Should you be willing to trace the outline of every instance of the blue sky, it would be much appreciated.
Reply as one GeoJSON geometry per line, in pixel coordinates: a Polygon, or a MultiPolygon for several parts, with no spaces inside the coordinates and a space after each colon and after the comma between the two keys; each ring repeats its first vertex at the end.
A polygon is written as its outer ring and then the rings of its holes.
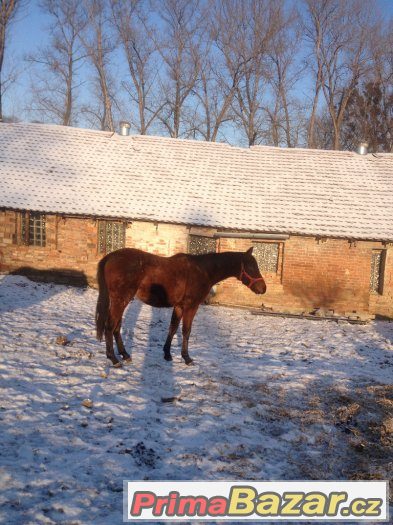
{"type": "MultiPolygon", "coordinates": [[[[6,52],[5,67],[15,61],[21,73],[17,84],[4,99],[5,115],[13,114],[23,119],[27,118],[25,111],[29,96],[30,77],[30,73],[26,64],[24,63],[23,58],[27,54],[46,44],[48,40],[48,33],[47,29],[49,21],[48,17],[43,14],[38,5],[38,0],[30,0],[29,4],[19,16],[12,29],[10,42],[6,52]]],[[[393,0],[377,0],[378,5],[387,18],[393,18],[393,0]]],[[[307,96],[307,82],[303,82],[299,84],[299,95],[303,96],[307,96]]],[[[296,5],[299,0],[293,0],[296,5]]]]}

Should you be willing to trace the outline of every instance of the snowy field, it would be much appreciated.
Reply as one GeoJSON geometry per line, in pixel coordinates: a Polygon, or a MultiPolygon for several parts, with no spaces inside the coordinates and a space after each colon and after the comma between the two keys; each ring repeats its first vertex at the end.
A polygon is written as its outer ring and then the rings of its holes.
{"type": "Polygon", "coordinates": [[[95,341],[93,320],[97,291],[34,283],[23,277],[0,275],[0,522],[8,525],[71,524],[117,525],[122,522],[122,480],[127,479],[392,479],[393,453],[393,323],[379,321],[365,326],[254,316],[245,310],[202,306],[196,317],[190,339],[190,353],[196,365],[188,367],[180,359],[180,336],[174,339],[172,363],[164,362],[162,349],[169,323],[171,310],[155,310],[136,302],[127,310],[123,330],[126,347],[132,347],[133,364],[118,370],[108,366],[103,345],[95,341]],[[65,336],[72,342],[64,347],[55,343],[58,336],[65,336]],[[81,403],[88,399],[92,401],[90,409],[81,403]],[[162,401],[174,397],[174,402],[162,401]]]}

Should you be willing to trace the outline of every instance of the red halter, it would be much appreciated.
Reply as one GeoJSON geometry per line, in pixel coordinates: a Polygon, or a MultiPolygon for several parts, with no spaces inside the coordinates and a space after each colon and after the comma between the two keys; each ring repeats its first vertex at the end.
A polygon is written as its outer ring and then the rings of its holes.
{"type": "Polygon", "coordinates": [[[250,284],[246,284],[247,287],[251,289],[252,285],[259,281],[264,281],[263,277],[258,278],[254,278],[247,273],[244,268],[243,264],[242,263],[241,272],[239,278],[239,279],[241,282],[244,275],[250,282],[248,283],[250,284]]]}

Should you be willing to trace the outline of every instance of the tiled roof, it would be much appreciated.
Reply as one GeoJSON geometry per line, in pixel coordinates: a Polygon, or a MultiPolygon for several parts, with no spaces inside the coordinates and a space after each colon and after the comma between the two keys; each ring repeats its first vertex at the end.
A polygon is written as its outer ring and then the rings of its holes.
{"type": "Polygon", "coordinates": [[[359,155],[353,152],[277,148],[261,146],[242,148],[222,144],[147,136],[123,137],[113,133],[41,124],[4,124],[0,125],[0,207],[80,215],[147,220],[253,231],[329,236],[365,239],[393,240],[393,154],[359,155]]]}

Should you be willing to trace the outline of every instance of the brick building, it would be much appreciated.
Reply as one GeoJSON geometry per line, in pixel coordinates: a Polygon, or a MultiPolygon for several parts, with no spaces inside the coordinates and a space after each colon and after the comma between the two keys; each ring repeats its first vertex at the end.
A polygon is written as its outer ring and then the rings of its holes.
{"type": "Polygon", "coordinates": [[[319,308],[343,315],[381,315],[393,318],[393,154],[358,154],[354,152],[290,149],[259,146],[242,148],[221,144],[147,136],[123,136],[113,133],[38,124],[1,124],[0,131],[0,271],[55,271],[64,276],[85,275],[90,283],[94,283],[97,261],[107,252],[122,246],[135,247],[162,255],[186,252],[245,250],[252,245],[268,287],[266,295],[257,297],[233,278],[218,285],[213,301],[225,304],[263,306],[274,311],[300,313],[319,308]]]}

